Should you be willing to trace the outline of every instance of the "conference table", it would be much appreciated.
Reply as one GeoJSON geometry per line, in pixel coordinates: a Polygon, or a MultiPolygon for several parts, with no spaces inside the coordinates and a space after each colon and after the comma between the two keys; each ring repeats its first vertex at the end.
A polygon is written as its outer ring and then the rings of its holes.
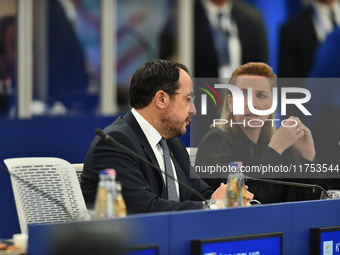
{"type": "MultiPolygon", "coordinates": [[[[297,255],[311,254],[311,244],[310,240],[312,228],[320,228],[340,226],[340,200],[335,200],[324,200],[260,205],[238,208],[231,208],[216,210],[198,210],[175,212],[152,213],[133,215],[124,218],[120,218],[96,221],[70,222],[72,223],[37,225],[29,227],[29,234],[28,255],[48,255],[54,242],[63,235],[56,236],[52,233],[65,233],[71,229],[75,229],[79,226],[88,228],[94,231],[98,228],[105,228],[104,234],[110,233],[114,236],[109,240],[114,240],[116,235],[118,244],[121,237],[129,247],[146,246],[156,246],[160,255],[183,255],[192,254],[192,241],[206,239],[252,236],[275,233],[281,234],[282,254],[297,255]]],[[[313,254],[321,254],[314,247],[313,254]]],[[[333,240],[335,245],[340,244],[340,240],[333,240]]],[[[74,239],[82,239],[81,234],[74,239]]],[[[252,253],[256,255],[265,253],[252,253]]],[[[335,250],[333,254],[337,254],[335,250]]]]}

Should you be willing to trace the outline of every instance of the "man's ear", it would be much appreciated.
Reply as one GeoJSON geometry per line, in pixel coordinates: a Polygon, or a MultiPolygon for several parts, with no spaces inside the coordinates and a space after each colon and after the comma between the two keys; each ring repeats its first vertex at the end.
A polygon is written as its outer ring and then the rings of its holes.
{"type": "Polygon", "coordinates": [[[162,90],[159,90],[155,95],[153,99],[153,100],[155,104],[158,108],[163,109],[166,107],[168,100],[169,102],[169,97],[167,93],[162,90]]]}

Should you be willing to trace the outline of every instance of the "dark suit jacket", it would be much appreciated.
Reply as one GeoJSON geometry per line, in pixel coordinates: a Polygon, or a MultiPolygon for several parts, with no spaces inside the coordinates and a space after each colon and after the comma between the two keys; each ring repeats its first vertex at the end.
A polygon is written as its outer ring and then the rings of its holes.
{"type": "MultiPolygon", "coordinates": [[[[81,185],[84,197],[88,206],[93,205],[95,199],[98,181],[98,172],[100,169],[113,168],[117,170],[117,180],[121,182],[123,187],[123,194],[127,207],[128,213],[137,213],[180,210],[195,209],[202,209],[203,207],[201,200],[198,196],[179,184],[181,203],[167,200],[167,190],[164,184],[162,176],[160,172],[115,144],[102,139],[97,136],[91,144],[86,157],[81,181],[81,185]]],[[[130,111],[124,117],[120,117],[113,123],[109,126],[105,128],[106,132],[118,141],[149,161],[158,166],[158,162],[148,141],[138,123],[130,111]]],[[[173,155],[172,159],[175,166],[178,179],[184,182],[199,192],[206,198],[210,198],[213,192],[212,188],[199,178],[190,178],[190,163],[187,151],[183,143],[177,138],[167,140],[169,148],[173,155]]]]}
{"type": "MultiPolygon", "coordinates": [[[[259,11],[253,7],[241,1],[234,1],[233,7],[231,12],[233,20],[236,22],[238,30],[240,43],[241,43],[241,53],[242,55],[241,64],[244,64],[248,62],[268,62],[268,51],[266,31],[262,17],[259,11]]],[[[209,22],[207,18],[205,10],[200,1],[196,1],[195,8],[195,50],[194,52],[195,60],[194,64],[195,68],[195,77],[218,77],[218,62],[217,53],[215,49],[214,42],[209,27],[209,22]]]]}
{"type": "Polygon", "coordinates": [[[281,27],[280,34],[279,66],[279,77],[294,78],[298,77],[303,78],[307,77],[314,62],[314,55],[318,42],[317,37],[312,18],[313,12],[311,7],[304,10],[281,27]]]}
{"type": "MultiPolygon", "coordinates": [[[[241,64],[244,64],[248,62],[268,62],[268,47],[266,29],[261,14],[257,9],[246,3],[238,0],[233,1],[232,16],[237,25],[242,55],[241,64]]],[[[208,18],[200,0],[196,0],[194,8],[194,48],[194,72],[196,78],[214,78],[218,77],[218,60],[213,38],[210,31],[208,18]]],[[[166,28],[163,31],[161,36],[160,55],[161,58],[168,58],[174,51],[173,47],[174,43],[174,24],[168,24],[166,28]]]]}

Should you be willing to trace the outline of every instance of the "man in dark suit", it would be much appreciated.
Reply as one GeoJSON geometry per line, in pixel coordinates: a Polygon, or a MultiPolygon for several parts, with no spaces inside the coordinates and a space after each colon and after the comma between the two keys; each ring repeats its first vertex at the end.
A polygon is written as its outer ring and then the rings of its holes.
{"type": "Polygon", "coordinates": [[[286,78],[299,78],[307,77],[308,73],[314,62],[314,52],[318,44],[317,36],[314,27],[312,17],[312,6],[305,9],[298,15],[282,26],[280,33],[279,69],[279,77],[286,78]]]}
{"type": "MultiPolygon", "coordinates": [[[[153,60],[147,62],[135,72],[132,78],[130,88],[130,103],[133,108],[124,116],[119,118],[104,130],[119,142],[162,169],[168,171],[165,157],[165,153],[159,143],[161,139],[165,139],[170,151],[172,168],[175,169],[174,173],[175,179],[180,180],[196,190],[207,199],[224,199],[227,185],[223,184],[215,191],[194,173],[190,171],[190,163],[188,154],[184,145],[177,137],[186,133],[186,126],[190,124],[191,118],[196,112],[193,102],[193,90],[190,77],[187,69],[184,65],[164,60],[153,60]]],[[[81,185],[84,197],[88,207],[94,204],[98,182],[98,170],[108,168],[115,168],[117,172],[117,180],[122,183],[124,197],[127,207],[128,213],[137,213],[194,209],[202,209],[203,205],[201,197],[177,183],[176,188],[177,201],[169,199],[166,176],[119,146],[96,137],[91,144],[86,157],[81,181],[81,185]]]]}
{"type": "MultiPolygon", "coordinates": [[[[222,28],[229,40],[229,63],[225,64],[230,66],[229,70],[234,70],[240,65],[249,62],[268,62],[268,47],[266,30],[261,13],[254,7],[244,2],[237,0],[196,0],[194,7],[194,75],[198,78],[230,78],[230,72],[220,72],[221,64],[219,60],[220,53],[216,46],[216,42],[214,38],[214,27],[215,12],[219,12],[224,13],[222,24],[222,28]],[[234,40],[234,45],[231,40],[234,40]]],[[[175,27],[172,20],[162,32],[160,44],[160,58],[169,59],[174,53],[175,27]]]]}
{"type": "Polygon", "coordinates": [[[340,9],[338,0],[315,0],[311,5],[307,7],[298,14],[292,18],[281,27],[280,34],[279,67],[279,71],[278,76],[282,78],[303,78],[307,77],[315,61],[315,51],[318,45],[323,42],[336,25],[340,25],[340,9]],[[333,19],[331,13],[331,11],[333,11],[333,19]]]}

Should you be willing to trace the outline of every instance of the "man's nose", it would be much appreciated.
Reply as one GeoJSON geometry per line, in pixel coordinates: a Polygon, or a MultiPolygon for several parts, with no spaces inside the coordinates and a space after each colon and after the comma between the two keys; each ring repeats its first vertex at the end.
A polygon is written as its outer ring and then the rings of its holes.
{"type": "Polygon", "coordinates": [[[192,101],[190,104],[190,110],[189,114],[192,116],[196,115],[196,110],[195,105],[192,101]]]}

